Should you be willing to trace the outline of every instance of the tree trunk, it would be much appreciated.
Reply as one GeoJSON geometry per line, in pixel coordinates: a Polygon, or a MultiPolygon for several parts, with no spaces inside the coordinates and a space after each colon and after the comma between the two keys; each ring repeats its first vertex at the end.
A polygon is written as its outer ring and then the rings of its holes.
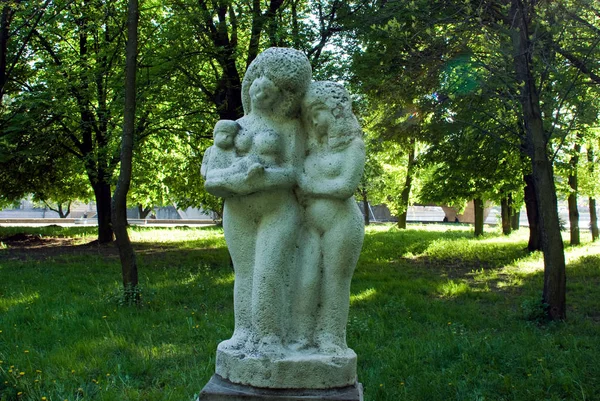
{"type": "Polygon", "coordinates": [[[553,320],[566,319],[566,281],[564,247],[560,230],[552,165],[548,155],[548,138],[545,134],[538,94],[532,71],[532,51],[534,47],[530,40],[529,30],[530,18],[528,11],[520,0],[511,0],[511,18],[514,24],[511,31],[514,49],[514,62],[517,81],[521,87],[520,100],[525,128],[527,149],[532,162],[532,172],[537,203],[539,208],[539,218],[541,235],[541,243],[544,256],[544,276],[543,301],[547,308],[548,317],[553,320]]]}
{"type": "Polygon", "coordinates": [[[138,214],[140,219],[146,219],[146,218],[152,210],[152,208],[150,207],[146,207],[144,208],[142,204],[139,204],[137,205],[138,209],[138,214]]]}
{"type": "Polygon", "coordinates": [[[508,204],[509,212],[511,233],[514,230],[518,230],[519,228],[520,211],[516,210],[515,205],[515,204],[512,192],[508,194],[508,204]]]}
{"type": "Polygon", "coordinates": [[[110,185],[105,178],[100,181],[96,181],[92,185],[94,192],[97,210],[98,230],[98,241],[100,244],[111,243],[114,239],[113,230],[111,220],[111,192],[110,185]]]}
{"type": "Polygon", "coordinates": [[[592,241],[594,241],[598,240],[599,234],[598,222],[596,208],[596,201],[593,197],[589,197],[589,204],[590,222],[590,226],[592,237],[592,241]]]}
{"type": "Polygon", "coordinates": [[[7,5],[3,5],[0,18],[0,106],[2,103],[2,99],[5,92],[5,87],[7,80],[7,57],[9,34],[10,15],[12,12],[11,8],[7,5]]]}
{"type": "Polygon", "coordinates": [[[569,218],[570,226],[570,245],[580,245],[580,240],[579,215],[577,203],[577,195],[576,191],[577,183],[577,176],[570,175],[568,180],[570,188],[574,191],[569,194],[568,199],[569,218]]]}
{"type": "Polygon", "coordinates": [[[514,231],[519,230],[520,226],[520,210],[517,211],[513,210],[513,214],[511,216],[511,229],[514,231]]]}
{"type": "Polygon", "coordinates": [[[510,203],[508,197],[503,197],[501,200],[501,219],[502,231],[504,235],[509,235],[512,229],[511,224],[511,216],[510,203]]]}
{"type": "Polygon", "coordinates": [[[484,232],[484,221],[483,217],[484,213],[484,203],[482,199],[478,198],[473,200],[474,206],[474,233],[475,237],[482,236],[484,232]]]}
{"type": "Polygon", "coordinates": [[[406,227],[408,209],[410,194],[412,183],[413,178],[415,161],[416,145],[416,141],[413,136],[410,141],[410,146],[408,152],[408,156],[407,173],[404,186],[400,198],[399,209],[402,211],[398,217],[398,222],[397,224],[398,228],[405,229],[406,227]]]}
{"type": "MultiPolygon", "coordinates": [[[[590,228],[592,236],[592,241],[596,241],[599,236],[599,232],[597,219],[596,204],[596,200],[591,195],[588,201],[590,216],[590,228]]],[[[589,164],[590,172],[593,177],[595,167],[594,158],[594,151],[592,145],[587,145],[587,157],[589,164]]]]}
{"type": "Polygon", "coordinates": [[[362,191],[361,192],[363,204],[364,216],[364,222],[365,226],[369,225],[370,223],[370,214],[368,198],[368,194],[366,190],[362,191]]]}
{"type": "Polygon", "coordinates": [[[58,213],[60,218],[65,218],[70,214],[70,210],[71,202],[69,201],[67,205],[67,209],[66,212],[64,211],[61,203],[58,203],[58,213]]]}
{"type": "Polygon", "coordinates": [[[579,215],[577,203],[578,181],[577,168],[581,147],[578,142],[574,146],[574,154],[571,158],[570,163],[570,173],[568,179],[568,183],[571,189],[571,191],[568,197],[569,218],[570,226],[570,245],[580,245],[579,215]]]}
{"type": "Polygon", "coordinates": [[[524,192],[524,196],[529,228],[529,234],[528,249],[530,252],[541,251],[541,236],[539,224],[539,216],[538,205],[535,193],[535,185],[532,174],[528,174],[523,177],[525,183],[524,192]]]}
{"type": "MultiPolygon", "coordinates": [[[[535,157],[534,162],[533,174],[536,185],[536,198],[538,202],[540,215],[541,244],[544,257],[544,278],[543,301],[548,307],[548,315],[553,320],[561,320],[566,318],[566,269],[564,253],[564,247],[559,223],[556,193],[551,162],[547,158],[547,154],[543,151],[543,157],[535,157]]],[[[541,125],[535,129],[542,129],[541,125]]]]}
{"type": "Polygon", "coordinates": [[[299,0],[291,0],[291,7],[292,29],[292,42],[295,49],[301,49],[302,43],[300,36],[299,24],[298,17],[298,13],[297,8],[299,0]]]}
{"type": "Polygon", "coordinates": [[[112,211],[113,221],[122,269],[122,278],[124,289],[124,297],[126,304],[139,303],[138,280],[138,274],[136,256],[127,232],[126,199],[130,184],[132,171],[133,138],[135,125],[136,97],[137,39],[138,41],[137,30],[139,16],[138,11],[138,0],[129,0],[128,5],[126,60],[125,97],[123,132],[122,136],[120,173],[114,195],[112,211]]]}

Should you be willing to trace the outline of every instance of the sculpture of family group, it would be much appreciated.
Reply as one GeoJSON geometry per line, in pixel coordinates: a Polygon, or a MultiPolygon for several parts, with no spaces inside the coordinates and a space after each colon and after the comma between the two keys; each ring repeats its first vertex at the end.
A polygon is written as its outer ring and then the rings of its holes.
{"type": "Polygon", "coordinates": [[[350,281],[361,250],[364,232],[361,213],[353,197],[363,172],[365,152],[361,129],[352,111],[350,95],[341,85],[328,81],[313,81],[309,60],[298,50],[271,47],[259,55],[250,65],[243,80],[242,97],[245,115],[237,121],[220,120],[214,128],[214,144],[205,154],[201,170],[207,191],[224,199],[223,228],[235,271],[234,296],[235,329],[231,338],[218,345],[216,373],[234,382],[262,387],[313,387],[350,385],[355,380],[356,356],[346,345],[346,328],[350,297],[350,281]]]}

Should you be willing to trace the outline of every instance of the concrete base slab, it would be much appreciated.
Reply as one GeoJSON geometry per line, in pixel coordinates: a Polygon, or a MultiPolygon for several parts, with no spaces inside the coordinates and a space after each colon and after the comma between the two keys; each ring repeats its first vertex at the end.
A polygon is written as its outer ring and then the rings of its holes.
{"type": "Polygon", "coordinates": [[[196,401],[363,401],[363,389],[361,384],[357,382],[354,385],[340,388],[330,389],[267,389],[235,384],[228,381],[215,374],[202,390],[199,397],[196,401]]]}

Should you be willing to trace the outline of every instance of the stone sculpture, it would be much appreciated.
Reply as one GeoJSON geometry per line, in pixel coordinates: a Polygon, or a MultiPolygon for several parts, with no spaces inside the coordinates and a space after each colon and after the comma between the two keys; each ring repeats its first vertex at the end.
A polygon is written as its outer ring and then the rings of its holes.
{"type": "Polygon", "coordinates": [[[223,227],[235,270],[234,298],[235,326],[232,337],[218,345],[216,367],[217,376],[237,385],[274,389],[332,389],[356,386],[356,354],[346,346],[345,330],[349,307],[350,281],[361,249],[364,232],[361,214],[353,197],[364,167],[365,153],[361,130],[352,110],[350,97],[342,86],[328,81],[311,82],[312,71],[308,59],[298,50],[271,47],[259,55],[249,66],[242,84],[242,97],[245,116],[236,121],[219,121],[215,128],[215,143],[205,154],[201,170],[207,191],[224,199],[223,227]]]}

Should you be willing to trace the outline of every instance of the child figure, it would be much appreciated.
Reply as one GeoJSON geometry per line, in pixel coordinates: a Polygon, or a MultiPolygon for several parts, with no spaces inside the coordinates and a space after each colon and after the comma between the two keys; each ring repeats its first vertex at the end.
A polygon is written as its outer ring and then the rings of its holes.
{"type": "Polygon", "coordinates": [[[214,145],[209,147],[205,152],[200,170],[202,177],[206,179],[209,170],[218,169],[225,169],[229,167],[233,164],[236,157],[234,145],[234,141],[240,130],[239,124],[232,120],[221,120],[216,123],[213,134],[214,141],[214,145]]]}
{"type": "Polygon", "coordinates": [[[240,174],[250,177],[263,172],[265,168],[274,167],[278,164],[281,154],[281,138],[273,129],[267,129],[250,137],[240,133],[242,127],[234,120],[219,120],[215,125],[213,137],[215,143],[205,151],[200,172],[202,176],[206,179],[208,175],[213,173],[222,176],[240,174]],[[248,153],[244,156],[238,156],[238,153],[248,153]]]}

